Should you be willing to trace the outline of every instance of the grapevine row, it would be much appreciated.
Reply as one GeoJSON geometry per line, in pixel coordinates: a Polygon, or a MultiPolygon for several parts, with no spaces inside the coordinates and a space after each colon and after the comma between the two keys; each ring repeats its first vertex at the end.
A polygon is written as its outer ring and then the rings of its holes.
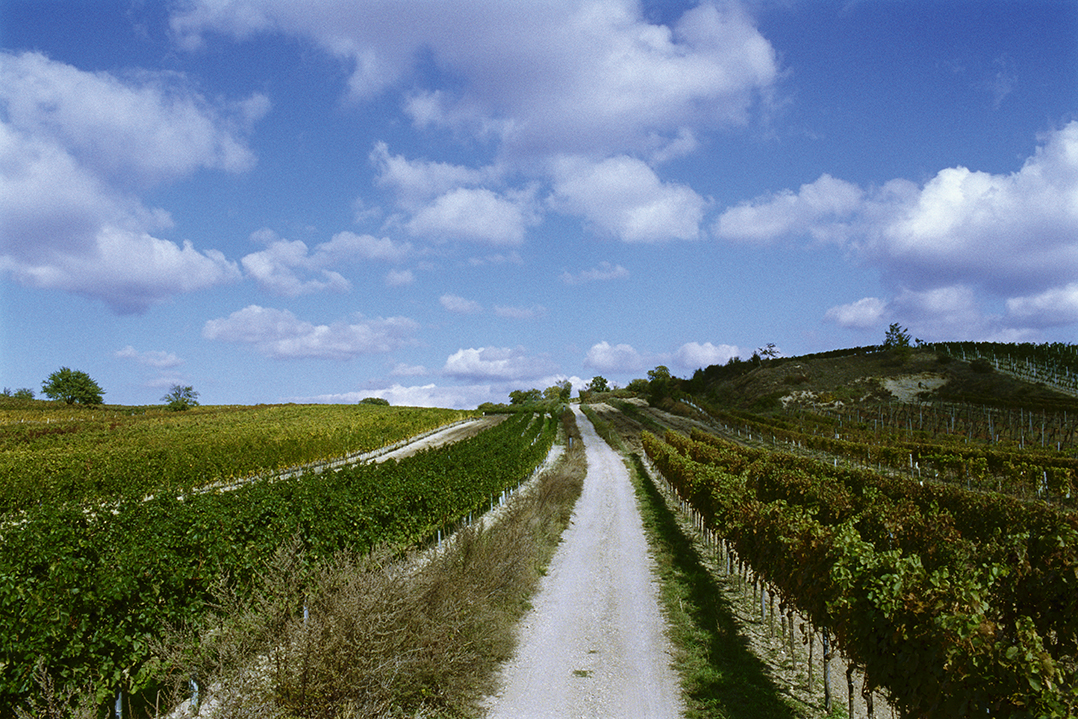
{"type": "Polygon", "coordinates": [[[523,481],[546,456],[557,432],[555,417],[520,414],[465,441],[402,459],[243,485],[233,491],[188,494],[182,498],[164,491],[147,500],[123,499],[94,517],[75,506],[49,504],[28,508],[18,529],[0,534],[0,715],[8,716],[31,689],[31,673],[41,658],[60,685],[97,686],[99,702],[121,687],[128,696],[149,689],[157,681],[148,643],[163,626],[197,621],[215,581],[226,574],[242,592],[279,545],[298,535],[312,561],[328,558],[341,549],[364,551],[381,546],[406,546],[489,506],[493,497],[523,481]]]}
{"type": "Polygon", "coordinates": [[[340,457],[348,453],[374,450],[467,416],[466,412],[438,409],[343,405],[279,406],[197,408],[184,413],[160,412],[135,415],[104,411],[91,414],[83,409],[66,421],[25,421],[35,413],[0,412],[0,514],[42,503],[109,501],[123,497],[140,497],[163,490],[180,491],[219,481],[340,457]]]}
{"type": "Polygon", "coordinates": [[[713,419],[742,427],[762,439],[785,442],[803,448],[839,456],[867,466],[886,467],[975,489],[1010,493],[1020,497],[1035,497],[1065,502],[1078,498],[1078,458],[1060,453],[1041,453],[980,446],[910,441],[876,436],[866,437],[865,433],[847,425],[839,429],[828,423],[826,434],[802,431],[795,422],[778,418],[768,421],[744,413],[707,408],[713,419]]]}
{"type": "Polygon", "coordinates": [[[870,684],[884,688],[904,715],[918,717],[971,716],[1070,716],[1078,707],[1078,524],[1073,515],[1043,505],[1033,506],[1008,497],[973,493],[952,486],[920,484],[861,471],[836,469],[802,457],[744,448],[699,434],[690,439],[668,432],[665,441],[645,432],[644,448],[656,468],[753,569],[777,590],[784,602],[833,635],[846,654],[864,668],[870,684]]]}

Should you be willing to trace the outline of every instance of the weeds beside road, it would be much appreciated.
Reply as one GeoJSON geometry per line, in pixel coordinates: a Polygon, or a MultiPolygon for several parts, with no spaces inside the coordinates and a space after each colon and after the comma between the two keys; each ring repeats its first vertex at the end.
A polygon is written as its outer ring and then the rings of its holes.
{"type": "Polygon", "coordinates": [[[295,548],[285,547],[264,574],[261,587],[249,600],[238,601],[225,590],[218,593],[217,610],[196,630],[179,631],[160,647],[163,659],[176,666],[175,701],[187,703],[190,676],[212,674],[218,716],[286,717],[393,716],[457,717],[477,714],[476,699],[492,690],[497,665],[512,654],[518,623],[566,524],[581,487],[586,468],[578,430],[570,412],[563,420],[563,435],[576,438],[557,465],[535,478],[535,488],[514,498],[500,522],[462,529],[452,544],[413,571],[391,556],[342,554],[326,566],[304,571],[304,559],[295,548]],[[252,668],[251,657],[264,657],[252,668]]]}

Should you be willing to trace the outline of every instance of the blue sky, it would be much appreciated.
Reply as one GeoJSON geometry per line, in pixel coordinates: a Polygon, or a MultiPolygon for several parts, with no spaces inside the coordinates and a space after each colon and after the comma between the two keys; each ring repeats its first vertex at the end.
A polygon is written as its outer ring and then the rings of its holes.
{"type": "Polygon", "coordinates": [[[577,387],[598,374],[621,386],[661,363],[679,377],[773,342],[786,356],[879,342],[892,321],[924,340],[1078,341],[1078,4],[1070,1],[765,0],[738,2],[314,0],[2,1],[0,15],[0,386],[35,389],[60,365],[87,371],[116,404],[155,404],[172,384],[193,385],[207,405],[299,401],[352,402],[373,395],[401,404],[470,407],[567,378],[577,387]]]}

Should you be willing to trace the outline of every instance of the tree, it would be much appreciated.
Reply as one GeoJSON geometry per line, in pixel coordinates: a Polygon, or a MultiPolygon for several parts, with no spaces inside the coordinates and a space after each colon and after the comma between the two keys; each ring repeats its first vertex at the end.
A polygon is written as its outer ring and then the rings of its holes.
{"type": "Polygon", "coordinates": [[[885,336],[884,347],[890,349],[909,347],[911,336],[906,328],[901,327],[899,323],[896,322],[891,324],[885,336]]]}
{"type": "Polygon", "coordinates": [[[769,343],[764,347],[758,348],[756,353],[764,360],[779,357],[780,352],[774,343],[769,343]]]}
{"type": "Polygon", "coordinates": [[[675,384],[668,368],[662,365],[658,365],[652,370],[648,370],[648,400],[653,405],[657,405],[662,399],[670,396],[673,392],[675,388],[675,384]]]}
{"type": "Polygon", "coordinates": [[[594,376],[585,389],[595,393],[610,392],[610,387],[608,382],[603,376],[594,376]]]}
{"type": "Polygon", "coordinates": [[[192,386],[183,386],[176,384],[170,388],[169,393],[162,397],[162,401],[166,402],[167,408],[172,411],[184,411],[199,404],[197,400],[199,393],[194,390],[192,386]]]}
{"type": "Polygon", "coordinates": [[[898,364],[902,364],[908,359],[912,352],[910,341],[911,336],[907,329],[902,327],[896,322],[891,324],[885,336],[885,340],[883,345],[884,349],[889,351],[898,364]]]}
{"type": "Polygon", "coordinates": [[[561,380],[545,390],[543,394],[544,399],[550,402],[568,402],[571,396],[571,392],[572,386],[570,380],[561,380]]]}
{"type": "Polygon", "coordinates": [[[383,398],[373,397],[366,397],[359,401],[359,404],[366,405],[388,406],[390,403],[389,401],[383,398]]]}
{"type": "Polygon", "coordinates": [[[62,367],[57,371],[52,373],[42,384],[42,391],[48,398],[56,400],[62,400],[67,404],[94,405],[103,404],[102,395],[106,392],[85,372],[62,367]]]}
{"type": "Polygon", "coordinates": [[[510,405],[521,405],[539,402],[542,400],[542,393],[537,389],[533,389],[527,390],[514,390],[509,393],[510,401],[510,405]]]}
{"type": "Polygon", "coordinates": [[[671,378],[669,368],[663,365],[659,365],[652,370],[648,370],[648,378],[649,382],[668,382],[671,378]]]}

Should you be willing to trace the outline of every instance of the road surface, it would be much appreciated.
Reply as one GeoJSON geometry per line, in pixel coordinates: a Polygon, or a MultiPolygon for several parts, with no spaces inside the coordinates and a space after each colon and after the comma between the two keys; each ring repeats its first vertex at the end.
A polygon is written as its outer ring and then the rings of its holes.
{"type": "Polygon", "coordinates": [[[620,718],[678,717],[682,709],[678,679],[671,666],[671,652],[658,602],[658,592],[639,511],[626,467],[620,458],[598,435],[578,407],[574,408],[586,448],[587,468],[582,494],[574,509],[571,522],[522,623],[517,656],[501,669],[502,690],[486,702],[490,719],[559,717],[620,718]]]}

